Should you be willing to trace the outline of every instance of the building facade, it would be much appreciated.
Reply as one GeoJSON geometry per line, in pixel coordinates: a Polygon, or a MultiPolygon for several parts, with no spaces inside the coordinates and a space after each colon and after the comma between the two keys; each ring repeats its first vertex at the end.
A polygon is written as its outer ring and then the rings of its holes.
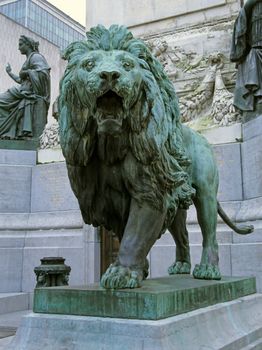
{"type": "Polygon", "coordinates": [[[80,24],[65,14],[47,1],[43,0],[0,0],[0,12],[20,24],[24,26],[43,38],[46,39],[63,49],[71,42],[84,39],[85,33],[85,28],[80,24]]]}

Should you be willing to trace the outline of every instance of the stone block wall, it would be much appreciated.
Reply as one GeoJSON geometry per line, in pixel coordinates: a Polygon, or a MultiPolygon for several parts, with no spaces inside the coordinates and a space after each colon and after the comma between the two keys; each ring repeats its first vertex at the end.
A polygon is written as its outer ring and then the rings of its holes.
{"type": "Polygon", "coordinates": [[[121,0],[116,0],[109,2],[105,0],[86,0],[87,18],[86,25],[87,29],[100,23],[106,26],[113,24],[122,24],[130,28],[137,35],[143,35],[151,33],[158,33],[176,29],[223,18],[228,17],[237,12],[240,4],[240,0],[196,0],[192,1],[186,0],[165,0],[161,1],[147,0],[143,0],[138,3],[134,0],[123,1],[121,0]]]}
{"type": "Polygon", "coordinates": [[[72,268],[70,276],[70,284],[79,285],[98,281],[100,274],[100,247],[97,230],[92,227],[84,225],[76,199],[70,188],[65,162],[42,165],[36,165],[36,151],[0,150],[0,206],[0,293],[25,292],[31,295],[36,283],[36,279],[33,268],[40,265],[40,259],[46,256],[61,256],[66,259],[66,263],[72,268]]]}

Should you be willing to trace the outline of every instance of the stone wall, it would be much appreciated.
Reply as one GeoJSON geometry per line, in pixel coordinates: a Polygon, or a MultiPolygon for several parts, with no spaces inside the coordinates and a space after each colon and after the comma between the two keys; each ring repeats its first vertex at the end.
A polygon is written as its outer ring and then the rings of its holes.
{"type": "Polygon", "coordinates": [[[143,35],[151,33],[157,33],[169,31],[174,31],[178,29],[223,18],[227,18],[238,12],[240,0],[196,0],[192,1],[188,0],[165,0],[161,1],[149,0],[143,0],[139,2],[132,0],[114,0],[109,2],[106,0],[87,0],[87,20],[86,25],[87,29],[100,23],[106,26],[113,24],[121,24],[130,28],[137,35],[143,35]]]}
{"type": "Polygon", "coordinates": [[[72,192],[69,183],[65,163],[61,163],[42,165],[36,165],[36,151],[0,150],[0,267],[0,293],[23,292],[31,294],[36,284],[36,279],[33,268],[40,265],[40,259],[46,256],[61,256],[65,258],[67,263],[72,269],[70,276],[70,284],[79,285],[98,281],[100,272],[100,248],[97,231],[92,227],[83,224],[77,201],[72,192]]]}

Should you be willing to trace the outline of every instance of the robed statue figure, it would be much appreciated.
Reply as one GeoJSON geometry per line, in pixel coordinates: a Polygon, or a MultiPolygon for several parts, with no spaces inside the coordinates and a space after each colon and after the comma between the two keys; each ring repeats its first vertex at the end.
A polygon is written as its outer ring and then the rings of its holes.
{"type": "Polygon", "coordinates": [[[238,18],[236,20],[234,28],[230,60],[236,62],[238,70],[235,90],[234,103],[236,107],[243,111],[255,111],[257,104],[262,104],[262,0],[247,0],[245,4],[240,11],[238,18]]]}
{"type": "Polygon", "coordinates": [[[9,62],[6,67],[6,71],[11,78],[20,85],[15,86],[0,94],[0,138],[5,139],[25,139],[36,138],[40,136],[47,121],[47,114],[50,102],[50,68],[45,58],[39,53],[38,49],[39,43],[28,37],[22,35],[19,40],[19,49],[22,55],[26,55],[26,59],[20,71],[18,76],[12,73],[9,62]]]}

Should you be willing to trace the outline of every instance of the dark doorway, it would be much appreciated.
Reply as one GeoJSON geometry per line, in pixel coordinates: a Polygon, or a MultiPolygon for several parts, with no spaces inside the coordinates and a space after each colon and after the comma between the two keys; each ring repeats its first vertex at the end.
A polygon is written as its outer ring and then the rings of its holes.
{"type": "Polygon", "coordinates": [[[109,265],[114,262],[118,254],[119,248],[119,241],[115,233],[111,231],[106,230],[104,227],[100,227],[101,250],[101,275],[105,272],[109,265]]]}

